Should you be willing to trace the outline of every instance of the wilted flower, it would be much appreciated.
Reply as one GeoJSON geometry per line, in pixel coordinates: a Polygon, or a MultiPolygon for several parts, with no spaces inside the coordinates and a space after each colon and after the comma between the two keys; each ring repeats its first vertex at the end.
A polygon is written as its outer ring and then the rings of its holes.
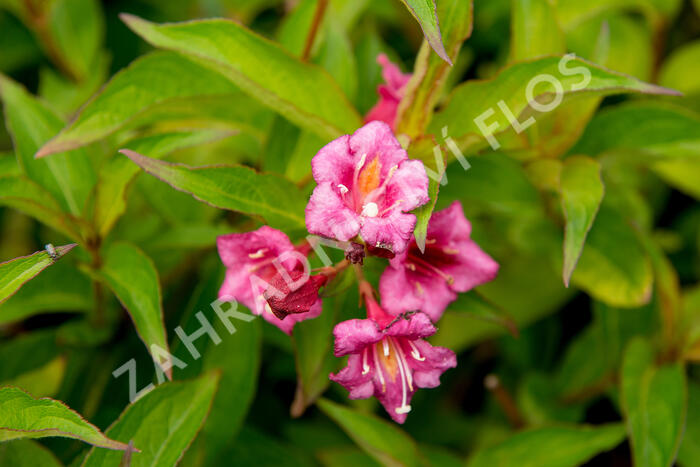
{"type": "Polygon", "coordinates": [[[379,95],[379,100],[366,116],[364,121],[369,122],[375,120],[384,122],[391,126],[395,130],[395,122],[400,101],[403,96],[405,87],[412,75],[402,73],[398,66],[391,62],[385,54],[380,54],[376,60],[382,67],[382,74],[385,84],[379,85],[377,91],[379,95]]]}
{"type": "Polygon", "coordinates": [[[426,314],[420,312],[403,314],[397,317],[387,314],[372,297],[366,297],[368,318],[340,322],[334,329],[336,357],[349,355],[347,366],[336,374],[331,374],[330,379],[339,383],[349,390],[350,399],[364,399],[375,395],[395,422],[403,423],[411,409],[410,401],[417,388],[433,388],[440,385],[440,376],[446,369],[456,367],[456,356],[451,350],[431,345],[423,339],[435,333],[436,329],[426,314]]]}
{"type": "Polygon", "coordinates": [[[465,292],[496,277],[499,265],[470,238],[471,225],[464,215],[461,204],[455,202],[447,208],[432,215],[428,226],[425,253],[421,253],[414,239],[410,246],[406,251],[392,259],[382,276],[379,285],[382,301],[389,312],[398,313],[407,310],[420,310],[428,314],[433,321],[437,321],[449,303],[455,300],[458,292],[465,292]]]}
{"type": "Polygon", "coordinates": [[[308,266],[305,254],[294,247],[287,235],[280,231],[264,225],[255,231],[244,233],[237,233],[221,236],[217,240],[219,254],[226,268],[226,276],[219,293],[219,298],[223,300],[232,298],[246,306],[256,315],[262,315],[264,319],[278,327],[285,333],[290,334],[295,323],[307,319],[316,317],[321,313],[322,307],[320,298],[316,298],[305,313],[292,314],[281,320],[269,306],[264,295],[273,283],[278,288],[282,288],[280,281],[285,281],[290,289],[297,289],[309,281],[308,266]]]}
{"type": "Polygon", "coordinates": [[[317,185],[306,208],[306,226],[311,233],[344,241],[350,240],[359,233],[363,240],[372,247],[388,249],[395,253],[404,251],[411,237],[416,221],[415,215],[407,213],[428,201],[428,179],[422,162],[418,160],[409,160],[387,124],[379,122],[372,122],[359,129],[352,135],[345,135],[324,146],[312,160],[312,169],[317,185]]]}

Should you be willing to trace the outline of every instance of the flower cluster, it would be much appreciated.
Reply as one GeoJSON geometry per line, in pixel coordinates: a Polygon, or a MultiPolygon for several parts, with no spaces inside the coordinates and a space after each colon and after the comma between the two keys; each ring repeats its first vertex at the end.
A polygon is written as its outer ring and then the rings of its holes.
{"type": "Polygon", "coordinates": [[[380,87],[381,100],[369,114],[384,121],[372,120],[353,134],[340,137],[323,147],[312,160],[312,173],[317,184],[306,207],[306,223],[309,233],[346,243],[346,260],[311,272],[307,258],[312,249],[305,241],[295,246],[283,232],[264,226],[253,232],[232,234],[218,238],[218,250],[228,272],[219,294],[221,299],[235,299],[289,335],[297,322],[318,316],[322,309],[321,289],[342,269],[353,266],[356,271],[360,295],[366,311],[366,318],[349,320],[337,324],[333,332],[335,339],[334,352],[337,357],[348,356],[347,366],[329,378],[347,388],[351,399],[377,397],[395,422],[403,423],[409,411],[412,396],[418,388],[435,388],[443,371],[456,366],[456,356],[450,349],[433,346],[425,340],[436,332],[435,324],[457,295],[494,278],[499,265],[470,238],[471,227],[458,202],[433,214],[428,226],[424,252],[420,250],[413,235],[416,218],[410,211],[428,202],[428,179],[422,162],[410,159],[395,137],[391,128],[402,89],[408,78],[384,57],[380,57],[387,84],[380,87]],[[379,283],[379,302],[373,286],[363,278],[362,265],[366,254],[390,259],[379,283]]]}

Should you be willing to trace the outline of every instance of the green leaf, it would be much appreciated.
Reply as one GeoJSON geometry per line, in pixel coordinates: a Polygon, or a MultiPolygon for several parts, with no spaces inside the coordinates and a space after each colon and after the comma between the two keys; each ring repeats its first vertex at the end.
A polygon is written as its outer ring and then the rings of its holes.
{"type": "Polygon", "coordinates": [[[46,448],[39,443],[31,440],[17,440],[12,442],[8,442],[0,444],[0,465],[16,467],[34,467],[38,465],[44,467],[61,467],[63,464],[46,448]]]}
{"type": "Polygon", "coordinates": [[[81,81],[89,77],[97,61],[104,34],[104,20],[100,3],[96,0],[57,0],[51,3],[48,20],[50,33],[53,39],[56,54],[61,57],[59,61],[77,80],[81,81]]]}
{"type": "MultiPolygon", "coordinates": [[[[416,59],[412,76],[402,91],[403,95],[396,117],[397,134],[404,133],[415,139],[422,135],[433,114],[434,108],[442,96],[453,68],[450,64],[430,52],[428,45],[424,42],[416,59]]],[[[471,34],[473,26],[473,6],[471,0],[441,0],[438,4],[438,11],[444,36],[444,43],[447,54],[457,60],[462,44],[471,34]]]]}
{"type": "Polygon", "coordinates": [[[59,262],[46,270],[24,286],[14,295],[0,306],[0,325],[19,321],[41,313],[68,312],[83,312],[91,310],[93,306],[92,287],[87,277],[72,266],[65,262],[59,262]]]}
{"type": "Polygon", "coordinates": [[[189,122],[188,129],[192,129],[192,123],[199,120],[231,121],[234,126],[247,119],[257,120],[259,111],[249,107],[248,98],[240,92],[236,86],[219,74],[178,54],[170,52],[154,52],[141,57],[119,72],[83,107],[73,121],[57,135],[59,128],[51,136],[55,136],[38,151],[38,157],[65,150],[81,147],[102,139],[119,131],[152,124],[182,120],[189,122]]]}
{"type": "Polygon", "coordinates": [[[450,58],[445,50],[442,40],[436,7],[434,0],[401,0],[421,26],[426,39],[429,43],[435,52],[439,56],[448,63],[452,65],[450,58]]]}
{"type": "Polygon", "coordinates": [[[8,176],[0,176],[0,205],[10,207],[32,217],[75,241],[81,241],[80,229],[69,216],[65,214],[50,193],[33,181],[22,175],[10,175],[8,176]]]}
{"type": "MultiPolygon", "coordinates": [[[[126,202],[127,190],[140,170],[126,159],[118,155],[104,164],[100,171],[95,203],[94,222],[101,237],[105,237],[111,230],[115,223],[126,210],[126,202]]],[[[195,146],[227,137],[232,133],[219,130],[196,130],[192,131],[180,131],[147,136],[130,141],[127,145],[128,149],[141,153],[148,153],[151,157],[160,158],[173,151],[191,146],[195,146]]]]}
{"type": "MultiPolygon", "coordinates": [[[[130,466],[169,467],[175,465],[193,440],[202,426],[211,407],[218,385],[220,375],[216,372],[210,372],[195,380],[183,382],[171,382],[162,384],[126,408],[119,418],[106,432],[108,436],[127,442],[132,440],[135,447],[141,448],[141,452],[132,454],[130,466]]],[[[108,451],[92,449],[83,463],[84,467],[112,465],[119,465],[122,454],[108,451]]]]}
{"type": "Polygon", "coordinates": [[[0,96],[4,102],[6,123],[8,129],[12,136],[15,150],[19,164],[27,176],[50,192],[65,210],[76,216],[82,214],[96,180],[94,170],[86,153],[79,151],[56,155],[50,159],[40,161],[34,159],[34,155],[39,147],[58,132],[63,126],[61,119],[44,104],[28,93],[23,87],[0,74],[0,96]]]}
{"type": "Polygon", "coordinates": [[[625,307],[635,307],[647,303],[651,297],[653,281],[652,267],[643,246],[633,228],[617,210],[603,202],[587,238],[586,244],[571,279],[574,284],[588,292],[591,296],[612,306],[625,307]]]}
{"type": "Polygon", "coordinates": [[[653,164],[652,169],[663,179],[669,184],[697,199],[700,199],[700,164],[697,159],[686,158],[684,159],[675,159],[660,161],[653,164]]]}
{"type": "Polygon", "coordinates": [[[32,394],[36,397],[47,397],[56,395],[61,386],[66,368],[66,360],[64,356],[59,356],[41,367],[18,376],[10,380],[0,381],[0,386],[12,386],[20,388],[25,391],[32,394]]]}
{"type": "Polygon", "coordinates": [[[686,415],[686,380],[684,368],[680,363],[659,364],[655,363],[655,356],[649,342],[639,338],[630,343],[625,353],[621,373],[621,403],[631,441],[634,464],[640,467],[657,467],[673,465],[682,437],[686,415]]]}
{"type": "Polygon", "coordinates": [[[611,449],[624,440],[625,436],[624,427],[620,424],[610,424],[598,426],[557,426],[529,429],[518,433],[512,436],[504,442],[477,452],[467,463],[469,467],[517,465],[523,467],[573,467],[581,465],[596,455],[611,449]]]}
{"type": "Polygon", "coordinates": [[[511,22],[510,61],[515,62],[536,57],[552,54],[561,54],[566,52],[565,38],[556,18],[555,7],[550,0],[516,0],[512,1],[511,22]]]}
{"type": "Polygon", "coordinates": [[[687,94],[698,94],[700,91],[700,85],[697,80],[691,77],[700,74],[700,40],[695,40],[684,45],[673,51],[669,58],[665,61],[661,69],[659,77],[659,83],[665,86],[673,88],[687,94]]]}
{"type": "Polygon", "coordinates": [[[230,336],[219,319],[215,327],[223,343],[209,348],[204,355],[204,362],[203,366],[205,370],[218,369],[222,375],[220,384],[224,389],[218,392],[214,399],[211,412],[202,429],[205,456],[213,463],[220,455],[240,431],[256,393],[262,348],[262,319],[257,319],[249,323],[235,323],[236,332],[230,336]]]}
{"type": "Polygon", "coordinates": [[[678,460],[681,465],[686,466],[692,466],[700,456],[700,384],[690,381],[688,387],[688,408],[685,431],[683,438],[682,443],[678,452],[678,460]]]}
{"type": "MultiPolygon", "coordinates": [[[[103,251],[102,267],[94,273],[105,282],[114,293],[130,315],[139,336],[152,354],[154,354],[154,346],[158,346],[160,351],[167,351],[168,347],[163,319],[161,290],[158,273],[152,261],[136,247],[130,244],[118,242],[110,245],[103,251]]],[[[156,358],[157,362],[166,368],[166,373],[170,378],[171,370],[167,369],[168,363],[156,358]]]]}
{"type": "Polygon", "coordinates": [[[235,22],[220,19],[158,25],[130,15],[121,15],[123,19],[131,29],[154,46],[180,52],[221,73],[249,94],[295,123],[327,139],[350,133],[361,125],[361,119],[335,82],[326,72],[314,65],[305,63],[290,55],[279,46],[259,36],[235,22]]]}
{"type": "Polygon", "coordinates": [[[680,5],[680,1],[676,0],[659,1],[655,0],[593,0],[585,2],[578,0],[560,0],[557,5],[557,15],[561,23],[565,30],[573,29],[582,22],[588,19],[607,12],[619,10],[620,11],[632,9],[644,14],[654,23],[658,24],[662,16],[672,16],[680,5]]]}
{"type": "MultiPolygon", "coordinates": [[[[47,251],[40,251],[31,255],[14,259],[0,264],[0,304],[6,300],[19,290],[24,284],[36,276],[49,266],[55,262],[47,251]]],[[[55,247],[57,258],[59,258],[67,253],[74,248],[77,244],[70,244],[68,245],[55,247]]]]}
{"type": "Polygon", "coordinates": [[[635,159],[637,154],[646,155],[647,160],[674,158],[697,158],[700,153],[700,118],[695,114],[680,107],[661,102],[648,101],[644,102],[634,102],[607,108],[595,116],[588,125],[577,144],[571,149],[570,153],[594,156],[613,151],[618,153],[622,150],[633,150],[635,159]]]}
{"type": "Polygon", "coordinates": [[[320,399],[317,403],[318,407],[347,433],[349,437],[353,439],[357,445],[383,465],[398,466],[417,466],[417,448],[415,442],[404,432],[395,425],[380,419],[376,416],[359,412],[325,399],[320,399]]]}
{"type": "Polygon", "coordinates": [[[86,421],[77,413],[66,406],[62,402],[46,398],[42,399],[36,399],[19,389],[11,387],[0,388],[0,441],[8,441],[16,439],[31,439],[56,436],[77,439],[95,446],[109,449],[123,450],[128,447],[124,444],[108,438],[95,427],[86,421]]]}
{"type": "Polygon", "coordinates": [[[565,160],[560,176],[560,192],[562,207],[566,220],[564,243],[564,252],[563,277],[564,283],[568,287],[571,276],[583,249],[586,237],[593,224],[604,194],[604,186],[602,181],[600,164],[595,160],[584,157],[572,157],[565,160]]]}
{"type": "Polygon", "coordinates": [[[258,174],[253,169],[241,166],[191,167],[181,164],[173,164],[149,158],[129,150],[120,151],[144,170],[177,189],[190,194],[197,199],[218,208],[231,210],[251,215],[260,215],[272,226],[278,228],[293,228],[302,229],[305,225],[303,211],[306,200],[297,187],[283,178],[270,174],[258,174]]]}
{"type": "Polygon", "coordinates": [[[676,95],[675,91],[642,82],[628,76],[613,72],[581,59],[569,57],[547,57],[514,64],[504,69],[493,78],[482,81],[469,81],[456,88],[444,109],[437,113],[429,127],[429,132],[438,135],[443,127],[449,126],[448,134],[469,147],[483,147],[485,136],[479,128],[477,121],[481,118],[485,126],[495,135],[508,129],[510,125],[510,119],[498,104],[501,99],[514,118],[515,116],[522,125],[529,116],[535,113],[528,101],[527,88],[530,82],[537,85],[531,90],[531,97],[542,106],[552,106],[555,102],[555,88],[551,82],[536,81],[544,75],[549,75],[561,85],[561,97],[565,103],[568,96],[584,93],[601,96],[624,93],[669,94],[676,95]],[[585,78],[590,72],[590,79],[585,78]]]}

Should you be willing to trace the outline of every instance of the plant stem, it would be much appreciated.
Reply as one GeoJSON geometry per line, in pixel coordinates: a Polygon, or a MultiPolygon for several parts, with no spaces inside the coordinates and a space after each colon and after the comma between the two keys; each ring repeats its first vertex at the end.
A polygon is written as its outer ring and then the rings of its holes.
{"type": "Polygon", "coordinates": [[[319,29],[328,5],[328,0],[319,0],[315,11],[310,30],[307,35],[305,45],[301,57],[302,61],[307,61],[310,57],[311,52],[319,29]]]}

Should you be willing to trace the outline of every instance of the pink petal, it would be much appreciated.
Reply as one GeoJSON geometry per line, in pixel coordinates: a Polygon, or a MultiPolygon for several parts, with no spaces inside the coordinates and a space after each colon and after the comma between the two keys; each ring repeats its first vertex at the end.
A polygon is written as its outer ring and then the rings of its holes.
{"type": "Polygon", "coordinates": [[[217,246],[219,254],[225,266],[229,267],[237,267],[251,262],[250,254],[254,254],[259,251],[266,249],[265,257],[275,257],[284,252],[293,250],[294,248],[286,234],[276,229],[267,226],[263,226],[255,231],[243,233],[235,233],[221,236],[217,238],[217,246]]]}
{"type": "Polygon", "coordinates": [[[374,393],[374,385],[372,381],[373,370],[364,375],[362,373],[362,356],[358,354],[349,355],[347,366],[335,374],[328,375],[330,379],[344,386],[349,392],[349,399],[365,399],[371,397],[374,393]]]}
{"type": "Polygon", "coordinates": [[[382,339],[383,335],[380,331],[378,325],[373,321],[369,319],[354,319],[342,322],[335,326],[333,333],[335,338],[334,351],[335,356],[339,357],[344,355],[361,352],[367,345],[375,343],[382,339]]]}
{"type": "Polygon", "coordinates": [[[350,135],[344,135],[332,141],[319,150],[319,152],[313,157],[311,163],[313,176],[318,185],[327,182],[335,186],[342,184],[349,188],[351,187],[354,170],[356,162],[355,157],[350,151],[349,139],[350,135]]]}
{"type": "Polygon", "coordinates": [[[305,211],[307,229],[310,233],[344,241],[351,239],[356,235],[360,229],[360,225],[358,220],[359,216],[349,208],[345,204],[338,193],[329,182],[325,182],[317,186],[314,190],[305,211]]]}
{"type": "Polygon", "coordinates": [[[442,210],[434,212],[430,219],[427,232],[427,237],[437,240],[438,243],[445,246],[451,241],[469,238],[471,233],[471,225],[464,215],[462,206],[459,201],[454,201],[450,206],[442,210]]]}
{"type": "Polygon", "coordinates": [[[227,269],[224,281],[219,291],[218,298],[222,300],[229,300],[233,298],[239,303],[250,309],[255,315],[255,309],[254,292],[250,283],[248,271],[244,268],[227,269]]]}
{"type": "Polygon", "coordinates": [[[457,364],[456,355],[451,350],[441,347],[435,347],[423,340],[417,340],[412,342],[417,349],[424,360],[420,361],[409,356],[408,360],[410,365],[413,370],[413,376],[415,384],[421,388],[433,388],[440,385],[440,377],[443,372],[450,368],[454,368],[457,364]]]}
{"type": "Polygon", "coordinates": [[[397,166],[403,161],[408,159],[408,155],[396,139],[390,126],[383,122],[377,121],[373,121],[356,130],[350,138],[349,142],[351,150],[357,157],[358,162],[363,154],[366,154],[366,160],[368,164],[374,157],[378,157],[382,167],[381,172],[381,179],[385,178],[393,166],[397,166]]]}
{"type": "Polygon", "coordinates": [[[396,254],[401,253],[406,249],[412,236],[416,221],[415,215],[402,213],[398,210],[395,210],[382,217],[371,218],[367,217],[363,217],[363,223],[360,229],[361,236],[366,243],[376,247],[382,247],[391,249],[396,254]]]}
{"type": "Polygon", "coordinates": [[[388,58],[385,54],[381,54],[377,57],[377,61],[382,67],[382,75],[383,79],[389,88],[395,93],[399,94],[404,86],[408,83],[412,75],[408,73],[406,74],[402,73],[399,67],[388,59],[388,58]]]}
{"type": "Polygon", "coordinates": [[[423,300],[418,295],[415,283],[409,280],[405,267],[401,264],[398,268],[390,266],[385,269],[380,279],[379,288],[381,298],[381,302],[384,309],[392,314],[397,315],[409,311],[419,310],[423,304],[423,300]]]}
{"type": "Polygon", "coordinates": [[[404,317],[400,317],[383,331],[387,336],[404,337],[409,340],[421,339],[432,335],[437,331],[429,317],[425,314],[420,312],[415,313],[409,314],[404,317]]]}
{"type": "Polygon", "coordinates": [[[429,181],[423,163],[418,160],[406,160],[401,163],[388,184],[386,195],[386,205],[391,206],[398,202],[397,208],[405,212],[411,211],[417,207],[427,203],[429,201],[428,190],[429,181]]]}
{"type": "Polygon", "coordinates": [[[496,276],[500,266],[472,240],[468,239],[457,244],[456,248],[459,250],[458,257],[458,261],[454,264],[445,266],[441,268],[445,273],[450,275],[454,278],[454,282],[450,287],[457,292],[466,292],[479,285],[493,280],[496,276]]]}

